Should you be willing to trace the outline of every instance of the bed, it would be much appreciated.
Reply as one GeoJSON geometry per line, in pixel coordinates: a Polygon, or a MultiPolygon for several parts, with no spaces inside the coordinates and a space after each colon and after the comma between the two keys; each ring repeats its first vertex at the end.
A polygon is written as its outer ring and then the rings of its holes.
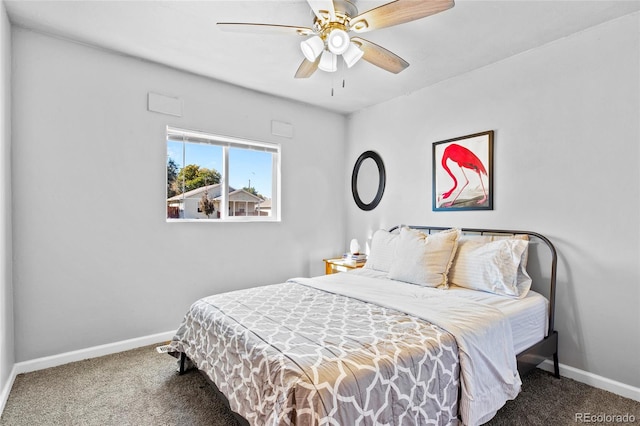
{"type": "Polygon", "coordinates": [[[552,242],[536,232],[418,226],[400,226],[374,233],[366,266],[350,272],[307,278],[294,278],[286,282],[209,296],[192,304],[170,345],[172,354],[179,358],[181,374],[191,366],[200,370],[215,386],[242,423],[256,425],[372,425],[481,424],[489,420],[506,401],[515,398],[520,390],[520,376],[551,357],[558,377],[557,333],[554,329],[556,253],[552,242]]]}

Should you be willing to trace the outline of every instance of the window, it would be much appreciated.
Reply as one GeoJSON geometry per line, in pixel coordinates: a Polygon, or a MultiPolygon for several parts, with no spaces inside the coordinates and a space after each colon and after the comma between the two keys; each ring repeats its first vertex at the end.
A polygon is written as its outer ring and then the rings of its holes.
{"type": "Polygon", "coordinates": [[[167,186],[166,215],[167,221],[199,220],[205,221],[280,221],[280,145],[254,141],[175,128],[167,126],[167,186]]]}

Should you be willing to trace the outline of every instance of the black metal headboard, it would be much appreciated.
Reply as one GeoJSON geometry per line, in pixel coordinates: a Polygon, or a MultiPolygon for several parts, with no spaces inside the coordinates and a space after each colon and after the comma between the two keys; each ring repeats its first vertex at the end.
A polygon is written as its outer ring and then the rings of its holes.
{"type": "MultiPolygon", "coordinates": [[[[557,254],[555,247],[548,238],[543,235],[536,232],[528,231],[493,229],[468,228],[459,228],[463,234],[492,235],[504,236],[515,235],[529,235],[530,242],[537,240],[545,244],[549,251],[550,259],[549,258],[550,267],[548,279],[549,283],[547,296],[549,301],[549,314],[548,335],[552,335],[554,331],[555,300],[556,286],[557,254]]],[[[429,234],[433,232],[437,232],[451,229],[451,227],[427,226],[420,225],[416,226],[412,225],[398,225],[390,229],[390,232],[398,229],[403,226],[406,226],[410,228],[420,230],[429,234]]]]}

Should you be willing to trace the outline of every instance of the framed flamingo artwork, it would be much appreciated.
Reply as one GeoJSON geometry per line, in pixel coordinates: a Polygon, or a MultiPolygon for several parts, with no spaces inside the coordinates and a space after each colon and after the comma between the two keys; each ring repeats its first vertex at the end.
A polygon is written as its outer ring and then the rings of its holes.
{"type": "Polygon", "coordinates": [[[433,190],[433,211],[486,210],[493,210],[493,131],[487,131],[433,143],[433,190]]]}

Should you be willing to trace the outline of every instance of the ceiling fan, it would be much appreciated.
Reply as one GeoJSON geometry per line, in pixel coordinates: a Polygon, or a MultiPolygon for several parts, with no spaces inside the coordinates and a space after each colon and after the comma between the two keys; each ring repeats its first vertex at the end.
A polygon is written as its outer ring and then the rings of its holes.
{"type": "Polygon", "coordinates": [[[396,0],[359,14],[355,5],[350,0],[306,0],[313,11],[314,18],[312,27],[302,27],[272,24],[217,22],[218,26],[225,31],[246,32],[269,34],[288,34],[306,37],[301,43],[301,49],[305,57],[295,74],[295,78],[309,78],[318,68],[329,73],[336,71],[338,56],[341,56],[349,69],[361,58],[370,63],[392,73],[398,73],[410,66],[408,62],[386,49],[357,35],[363,33],[404,23],[423,18],[446,10],[454,6],[454,0],[396,0]],[[357,36],[349,36],[350,32],[357,36]]]}

